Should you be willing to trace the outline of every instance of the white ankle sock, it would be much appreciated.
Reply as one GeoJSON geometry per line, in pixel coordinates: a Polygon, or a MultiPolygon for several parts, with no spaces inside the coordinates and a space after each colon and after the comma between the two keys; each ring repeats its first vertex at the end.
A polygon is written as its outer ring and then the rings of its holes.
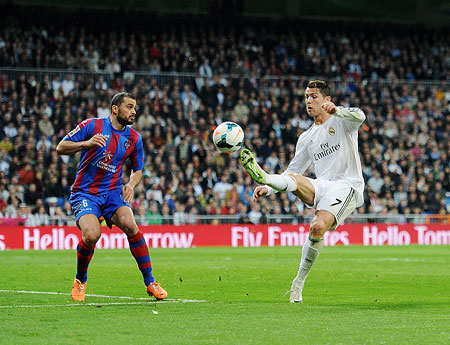
{"type": "Polygon", "coordinates": [[[312,266],[319,255],[321,250],[323,246],[323,238],[316,238],[309,236],[307,240],[303,246],[301,260],[298,273],[296,279],[302,286],[304,282],[310,271],[312,266]]]}
{"type": "Polygon", "coordinates": [[[266,174],[266,185],[267,185],[280,192],[291,192],[296,190],[297,188],[297,184],[295,180],[291,177],[287,175],[271,174],[266,174]]]}

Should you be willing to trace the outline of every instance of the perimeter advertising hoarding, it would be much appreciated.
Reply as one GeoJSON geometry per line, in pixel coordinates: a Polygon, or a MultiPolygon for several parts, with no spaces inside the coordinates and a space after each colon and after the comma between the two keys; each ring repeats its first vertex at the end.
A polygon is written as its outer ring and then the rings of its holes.
{"type": "MultiPolygon", "coordinates": [[[[150,248],[186,248],[208,246],[252,247],[267,246],[302,246],[308,235],[309,225],[269,225],[227,224],[214,226],[208,225],[195,225],[175,226],[171,225],[139,226],[150,248]]],[[[450,245],[450,224],[430,224],[426,225],[410,224],[346,224],[341,226],[335,231],[326,233],[324,241],[325,246],[360,244],[365,245],[408,245],[412,244],[427,245],[450,245]]],[[[33,250],[52,250],[75,249],[81,237],[81,232],[75,227],[61,226],[25,227],[0,227],[0,250],[18,249],[33,250]]],[[[101,238],[97,244],[97,249],[103,249],[128,248],[128,242],[125,235],[117,228],[110,229],[104,226],[101,238]]]]}

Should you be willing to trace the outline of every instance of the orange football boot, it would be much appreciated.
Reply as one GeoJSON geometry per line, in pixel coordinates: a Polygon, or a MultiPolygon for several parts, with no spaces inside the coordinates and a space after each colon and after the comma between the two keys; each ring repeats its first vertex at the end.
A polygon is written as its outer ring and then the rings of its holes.
{"type": "Polygon", "coordinates": [[[83,283],[79,280],[75,278],[74,281],[71,294],[73,302],[74,301],[85,301],[85,293],[87,282],[83,283]]]}
{"type": "Polygon", "coordinates": [[[148,295],[153,296],[157,299],[160,300],[162,300],[166,298],[167,297],[167,293],[160,285],[160,283],[153,282],[147,286],[147,291],[148,295]]]}

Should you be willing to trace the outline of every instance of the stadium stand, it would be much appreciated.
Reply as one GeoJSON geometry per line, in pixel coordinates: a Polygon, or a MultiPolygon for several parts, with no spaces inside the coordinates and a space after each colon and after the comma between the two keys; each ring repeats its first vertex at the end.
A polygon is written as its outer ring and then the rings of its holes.
{"type": "Polygon", "coordinates": [[[167,222],[178,224],[225,221],[254,222],[302,222],[312,213],[291,195],[277,194],[264,199],[260,206],[251,202],[252,181],[239,166],[237,156],[218,154],[209,138],[213,128],[225,119],[237,122],[245,128],[246,144],[254,150],[269,172],[283,171],[293,156],[297,136],[311,125],[303,103],[303,94],[306,81],[314,76],[330,79],[336,104],[362,107],[368,118],[360,131],[360,150],[366,182],[365,205],[358,210],[358,216],[372,214],[383,220],[430,222],[434,219],[447,220],[450,212],[450,93],[449,89],[450,49],[445,31],[427,29],[420,26],[367,23],[316,22],[313,28],[308,22],[260,22],[256,19],[226,25],[180,16],[151,17],[142,13],[126,13],[134,19],[121,24],[120,13],[110,11],[108,22],[95,22],[95,11],[77,17],[76,22],[65,16],[46,22],[53,14],[50,9],[37,18],[19,8],[14,8],[0,25],[0,218],[21,220],[29,225],[73,223],[67,200],[77,164],[76,157],[58,157],[55,148],[60,139],[85,118],[108,116],[110,96],[119,91],[133,92],[138,98],[139,112],[135,126],[143,137],[146,156],[146,166],[142,183],[137,187],[134,208],[140,224],[159,224],[167,222]]]}

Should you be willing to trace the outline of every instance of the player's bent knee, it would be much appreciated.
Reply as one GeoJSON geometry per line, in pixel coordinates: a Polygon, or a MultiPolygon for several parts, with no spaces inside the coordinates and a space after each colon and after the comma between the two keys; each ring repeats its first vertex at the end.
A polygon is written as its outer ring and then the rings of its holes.
{"type": "Polygon", "coordinates": [[[138,232],[138,228],[136,224],[133,222],[127,221],[121,223],[121,229],[127,236],[131,236],[137,233],[138,232]]]}
{"type": "Polygon", "coordinates": [[[309,206],[314,206],[315,191],[314,187],[310,181],[305,177],[301,175],[293,173],[291,173],[287,175],[289,176],[295,180],[297,185],[297,189],[292,193],[296,196],[303,202],[309,206]]]}
{"type": "Polygon", "coordinates": [[[293,173],[290,173],[286,175],[288,176],[295,180],[296,184],[298,189],[298,185],[302,183],[301,178],[302,176],[298,174],[293,173]]]}
{"type": "Polygon", "coordinates": [[[310,233],[312,236],[319,237],[323,237],[323,236],[325,233],[330,227],[323,219],[319,218],[315,218],[312,222],[310,228],[310,233]]]}
{"type": "Polygon", "coordinates": [[[83,235],[83,239],[86,244],[90,246],[94,246],[100,238],[101,237],[101,233],[93,232],[85,232],[83,235]]]}

